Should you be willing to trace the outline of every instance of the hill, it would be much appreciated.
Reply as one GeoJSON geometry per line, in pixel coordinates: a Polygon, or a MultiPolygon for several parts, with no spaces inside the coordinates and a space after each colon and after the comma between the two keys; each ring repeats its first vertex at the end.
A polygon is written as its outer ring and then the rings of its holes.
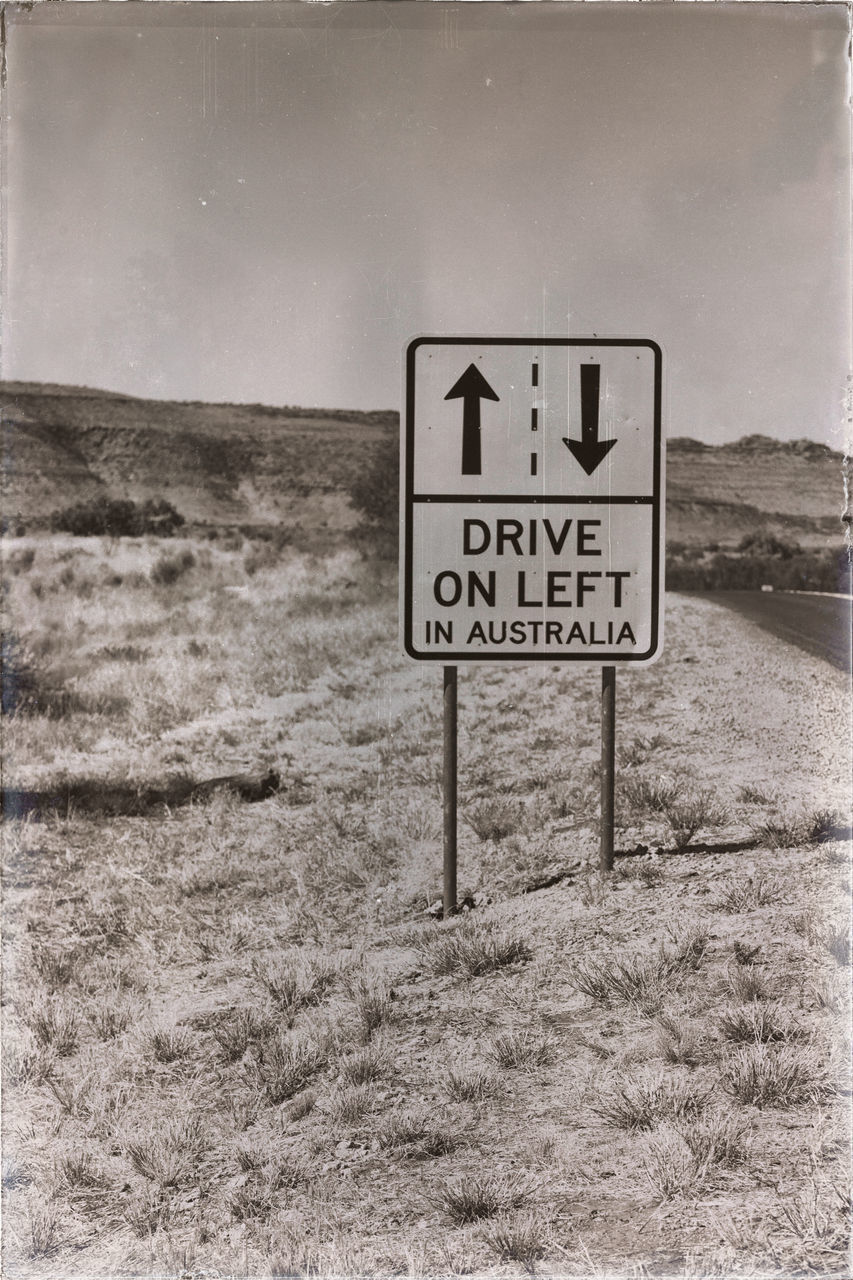
{"type": "MultiPolygon", "coordinates": [[[[355,520],[347,499],[352,478],[397,444],[398,416],[394,411],[369,412],[151,400],[87,388],[16,382],[0,383],[0,411],[3,427],[2,509],[5,517],[36,527],[61,507],[102,497],[166,498],[193,524],[283,524],[345,528],[355,520]]],[[[667,530],[669,540],[694,545],[735,545],[745,534],[762,531],[785,534],[811,546],[837,540],[844,503],[843,455],[809,440],[785,442],[755,435],[717,447],[680,436],[668,441],[667,530]]]]}
{"type": "Polygon", "coordinates": [[[8,517],[21,517],[25,523],[45,521],[58,508],[103,497],[166,498],[192,523],[219,524],[292,522],[324,512],[324,519],[344,522],[348,479],[397,433],[396,413],[363,413],[245,405],[158,401],[86,389],[22,383],[1,383],[3,432],[3,512],[8,517]]]}

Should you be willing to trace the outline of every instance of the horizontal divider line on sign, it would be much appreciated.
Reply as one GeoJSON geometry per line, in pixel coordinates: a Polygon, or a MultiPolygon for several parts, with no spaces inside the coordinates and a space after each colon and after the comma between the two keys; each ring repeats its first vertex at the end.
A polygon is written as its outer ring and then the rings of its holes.
{"type": "Polygon", "coordinates": [[[656,500],[654,496],[606,495],[546,495],[524,494],[490,494],[484,495],[462,494],[425,494],[415,493],[410,500],[414,502],[482,503],[505,503],[568,504],[577,503],[627,505],[652,505],[656,500]]]}

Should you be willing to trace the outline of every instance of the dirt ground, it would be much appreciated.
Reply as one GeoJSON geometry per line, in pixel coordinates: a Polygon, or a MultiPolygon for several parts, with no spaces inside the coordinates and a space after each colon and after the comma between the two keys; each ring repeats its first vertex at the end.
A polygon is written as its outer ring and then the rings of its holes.
{"type": "Polygon", "coordinates": [[[398,657],[393,593],[374,565],[342,556],[322,567],[295,560],[237,581],[237,568],[213,564],[190,570],[180,595],[148,592],[109,619],[96,599],[74,634],[79,654],[109,652],[72,687],[111,695],[113,653],[148,644],[124,714],[82,701],[65,719],[11,718],[12,782],[45,785],[61,771],[144,779],[180,767],[201,778],[240,769],[278,768],[282,790],[254,805],[226,793],[154,816],[105,818],[73,812],[7,825],[4,864],[4,1263],[8,1276],[638,1276],[849,1276],[849,926],[850,694],[845,676],[704,599],[669,597],[665,654],[655,667],[617,672],[617,864],[611,877],[597,874],[598,672],[559,668],[461,669],[459,887],[475,909],[443,923],[428,914],[441,892],[441,673],[398,657]],[[172,717],[151,688],[173,668],[172,717]]]}

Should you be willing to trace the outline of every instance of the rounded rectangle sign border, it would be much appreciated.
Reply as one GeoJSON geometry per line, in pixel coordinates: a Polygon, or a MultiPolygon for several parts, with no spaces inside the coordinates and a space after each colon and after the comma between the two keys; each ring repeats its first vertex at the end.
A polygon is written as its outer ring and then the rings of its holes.
{"type": "MultiPolygon", "coordinates": [[[[505,664],[528,665],[534,663],[583,663],[596,666],[630,663],[636,666],[652,665],[663,651],[664,595],[665,454],[662,426],[663,356],[661,345],[652,339],[635,337],[564,337],[461,335],[416,335],[404,347],[404,412],[401,422],[400,447],[400,627],[403,652],[415,661],[451,664],[505,664]],[[420,347],[430,345],[443,346],[582,347],[642,347],[651,351],[654,361],[653,412],[653,470],[650,609],[651,635],[650,646],[641,652],[612,650],[605,653],[568,653],[536,651],[512,652],[449,650],[438,652],[417,649],[413,640],[414,546],[414,451],[417,401],[415,379],[415,356],[420,347]]],[[[483,499],[472,495],[471,507],[480,507],[483,499]]]]}

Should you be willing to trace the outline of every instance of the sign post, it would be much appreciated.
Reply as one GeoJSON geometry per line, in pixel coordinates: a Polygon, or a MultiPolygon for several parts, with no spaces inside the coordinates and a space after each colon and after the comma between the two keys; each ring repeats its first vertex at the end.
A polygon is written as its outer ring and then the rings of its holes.
{"type": "MultiPolygon", "coordinates": [[[[663,636],[663,454],[661,424],[662,358],[658,344],[643,338],[473,337],[420,337],[408,344],[401,456],[401,626],[404,651],[414,660],[459,663],[590,663],[602,666],[602,869],[613,868],[613,744],[615,728],[615,665],[648,665],[660,655],[663,636]]],[[[454,763],[453,802],[445,792],[445,838],[456,802],[454,763]]],[[[445,676],[445,713],[450,694],[445,676]]]]}
{"type": "Polygon", "coordinates": [[[616,671],[615,666],[603,666],[602,671],[601,704],[601,755],[600,778],[601,793],[600,804],[600,870],[605,873],[613,870],[614,840],[615,760],[615,693],[616,671]]]}
{"type": "Polygon", "coordinates": [[[446,918],[456,912],[457,904],[457,670],[455,666],[445,666],[443,684],[443,913],[446,918]]]}

